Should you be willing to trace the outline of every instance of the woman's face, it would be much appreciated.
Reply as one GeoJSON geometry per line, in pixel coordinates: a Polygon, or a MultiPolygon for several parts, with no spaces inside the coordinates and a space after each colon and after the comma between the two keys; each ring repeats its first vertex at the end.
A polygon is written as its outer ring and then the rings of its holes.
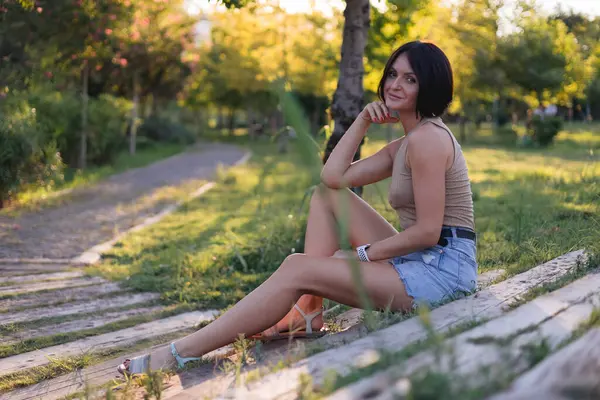
{"type": "Polygon", "coordinates": [[[419,87],[416,75],[412,69],[405,52],[396,58],[391,67],[385,79],[384,88],[384,99],[385,103],[389,109],[404,112],[415,112],[419,87]]]}

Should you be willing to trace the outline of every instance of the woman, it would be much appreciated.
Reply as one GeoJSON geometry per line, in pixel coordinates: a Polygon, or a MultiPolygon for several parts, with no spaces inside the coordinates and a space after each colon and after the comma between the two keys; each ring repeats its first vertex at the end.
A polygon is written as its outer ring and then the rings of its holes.
{"type": "Polygon", "coordinates": [[[322,297],[355,307],[361,306],[347,257],[357,258],[366,291],[375,307],[407,312],[419,301],[433,305],[451,298],[458,293],[471,291],[476,287],[477,272],[473,206],[466,163],[459,144],[440,118],[452,100],[453,82],[451,66],[443,52],[433,44],[416,41],[403,45],[392,54],[386,65],[377,91],[381,100],[367,105],[339,142],[322,170],[322,185],[315,192],[310,202],[304,254],[291,254],[272,276],[214,322],[194,333],[148,355],[125,361],[118,369],[123,373],[135,373],[178,366],[234,341],[242,334],[267,340],[290,336],[310,336],[322,328],[322,297]],[[377,182],[392,176],[388,200],[397,213],[403,230],[399,232],[363,200],[347,189],[377,182]],[[397,123],[402,123],[406,135],[390,143],[374,155],[352,163],[356,149],[372,123],[397,123]],[[347,196],[343,209],[349,211],[349,237],[355,253],[341,253],[336,232],[337,221],[344,217],[340,210],[340,196],[347,196]]]}

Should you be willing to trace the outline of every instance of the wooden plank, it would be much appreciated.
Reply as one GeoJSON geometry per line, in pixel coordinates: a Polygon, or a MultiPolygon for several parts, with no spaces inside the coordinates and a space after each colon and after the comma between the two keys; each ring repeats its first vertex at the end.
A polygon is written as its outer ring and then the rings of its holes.
{"type": "Polygon", "coordinates": [[[90,337],[63,344],[0,359],[0,370],[2,374],[8,374],[30,368],[50,364],[49,358],[61,358],[79,355],[86,353],[134,343],[140,340],[158,336],[193,327],[202,321],[212,320],[218,312],[214,310],[185,313],[171,317],[147,323],[113,332],[90,337]]]}
{"type": "Polygon", "coordinates": [[[124,295],[75,303],[70,303],[58,306],[41,308],[34,308],[25,310],[20,312],[0,314],[0,326],[15,323],[26,321],[34,321],[46,317],[51,316],[55,317],[75,314],[95,312],[118,307],[123,307],[139,303],[142,304],[158,299],[160,295],[156,293],[129,293],[124,295]]]}
{"type": "Polygon", "coordinates": [[[81,272],[77,271],[72,271],[70,272],[61,272],[47,273],[28,275],[22,275],[16,276],[4,275],[0,279],[0,283],[12,283],[34,281],[39,281],[62,280],[82,277],[85,275],[81,272]]]}
{"type": "Polygon", "coordinates": [[[567,399],[561,396],[566,393],[578,393],[578,398],[595,399],[600,399],[600,328],[596,328],[589,331],[582,337],[547,358],[534,368],[516,380],[506,392],[494,396],[489,400],[527,400],[536,398],[551,399],[567,399]]]}
{"type": "MultiPolygon", "coordinates": [[[[31,400],[36,399],[51,400],[62,399],[66,396],[82,391],[87,387],[97,387],[112,381],[117,383],[123,382],[123,378],[116,370],[117,366],[126,358],[131,358],[145,354],[154,349],[167,345],[167,342],[150,347],[145,350],[132,353],[65,375],[12,391],[6,394],[6,398],[12,400],[31,400]]],[[[220,372],[214,369],[214,365],[207,363],[198,369],[181,373],[174,377],[164,392],[169,394],[172,387],[177,388],[177,384],[187,385],[190,380],[196,381],[203,376],[206,380],[213,378],[220,372]]],[[[231,345],[210,353],[204,357],[214,360],[221,359],[233,353],[231,345]]],[[[4,399],[1,395],[0,399],[4,399]]]]}
{"type": "Polygon", "coordinates": [[[11,294],[22,294],[42,291],[45,290],[51,290],[87,286],[98,284],[106,283],[107,281],[99,277],[94,277],[90,278],[77,278],[65,280],[37,282],[24,282],[11,286],[0,286],[0,296],[11,294]]]}
{"type": "Polygon", "coordinates": [[[522,356],[524,346],[545,340],[550,349],[554,349],[561,343],[568,339],[581,324],[588,320],[600,302],[600,274],[592,274],[556,291],[540,297],[500,317],[445,341],[444,347],[454,351],[437,356],[433,350],[423,352],[396,366],[342,389],[330,396],[328,400],[349,400],[360,399],[366,393],[378,394],[373,398],[388,398],[399,393],[392,393],[398,386],[398,380],[425,369],[429,369],[442,373],[452,372],[453,376],[460,376],[463,381],[476,384],[481,377],[477,373],[493,367],[492,371],[502,371],[518,374],[529,368],[522,356]],[[509,345],[505,344],[510,337],[509,345]]]}
{"type": "Polygon", "coordinates": [[[90,299],[115,292],[126,292],[118,283],[106,283],[104,284],[64,289],[60,290],[56,290],[40,293],[32,293],[19,296],[15,296],[0,300],[0,320],[3,314],[16,308],[33,307],[44,307],[71,302],[90,299]]]}
{"type": "Polygon", "coordinates": [[[58,334],[61,334],[96,328],[100,327],[107,324],[128,319],[135,316],[157,312],[164,309],[162,305],[161,306],[147,307],[116,311],[87,317],[60,323],[55,323],[48,325],[36,326],[32,328],[19,330],[7,333],[0,337],[0,344],[4,345],[16,343],[20,341],[58,334]]]}
{"type": "MultiPolygon", "coordinates": [[[[296,390],[300,375],[307,374],[311,375],[316,385],[322,383],[329,369],[337,370],[343,373],[368,349],[385,349],[391,351],[398,351],[410,344],[425,338],[428,333],[417,318],[411,318],[352,342],[340,348],[335,348],[319,353],[250,385],[252,389],[250,393],[259,392],[264,393],[268,386],[273,398],[296,390]]],[[[558,278],[569,272],[583,255],[583,250],[572,252],[540,265],[497,284],[492,285],[468,297],[456,300],[433,310],[429,316],[433,329],[442,332],[462,323],[484,319],[491,319],[499,317],[507,311],[511,303],[517,300],[519,296],[535,287],[558,278]]],[[[322,340],[332,340],[326,337],[322,340]]]]}
{"type": "Polygon", "coordinates": [[[0,264],[0,275],[4,276],[13,275],[20,275],[36,273],[44,273],[59,272],[68,270],[72,268],[69,264],[58,264],[60,265],[52,264],[0,264]]]}

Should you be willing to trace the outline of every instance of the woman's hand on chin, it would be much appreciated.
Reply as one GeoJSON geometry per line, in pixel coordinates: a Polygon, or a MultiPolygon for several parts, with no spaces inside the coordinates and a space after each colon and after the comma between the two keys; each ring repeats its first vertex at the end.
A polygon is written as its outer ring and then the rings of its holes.
{"type": "Polygon", "coordinates": [[[400,122],[398,118],[392,115],[391,111],[388,108],[382,101],[377,101],[367,104],[359,116],[363,119],[378,124],[395,123],[400,122]]]}

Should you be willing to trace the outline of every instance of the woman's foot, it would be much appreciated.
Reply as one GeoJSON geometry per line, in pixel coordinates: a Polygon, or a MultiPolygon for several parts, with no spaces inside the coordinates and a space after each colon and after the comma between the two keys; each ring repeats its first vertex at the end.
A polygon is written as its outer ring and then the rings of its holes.
{"type": "Polygon", "coordinates": [[[321,335],[320,332],[323,326],[323,322],[322,305],[317,306],[313,301],[313,304],[308,304],[305,310],[297,303],[284,318],[275,325],[259,334],[250,338],[261,340],[271,340],[279,338],[317,336],[321,335]]]}
{"type": "Polygon", "coordinates": [[[164,370],[172,370],[182,366],[178,363],[184,364],[189,361],[195,360],[199,359],[195,357],[189,358],[183,358],[176,350],[173,350],[174,344],[172,343],[171,345],[160,348],[149,354],[134,358],[125,360],[118,368],[118,371],[123,374],[133,375],[134,374],[146,373],[149,369],[151,371],[164,370]],[[180,356],[178,361],[175,355],[180,356]]]}

